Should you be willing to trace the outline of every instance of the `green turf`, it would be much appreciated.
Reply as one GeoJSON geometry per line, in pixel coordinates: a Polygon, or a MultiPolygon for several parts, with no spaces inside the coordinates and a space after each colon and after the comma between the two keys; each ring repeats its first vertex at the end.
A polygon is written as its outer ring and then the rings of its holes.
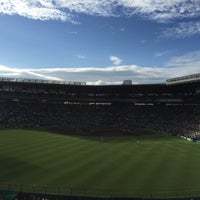
{"type": "Polygon", "coordinates": [[[196,144],[179,138],[163,135],[140,137],[126,137],[106,138],[102,141],[100,137],[77,137],[54,134],[46,132],[29,130],[0,130],[0,189],[13,188],[17,190],[38,190],[49,192],[56,192],[77,194],[106,195],[110,194],[118,196],[131,195],[129,196],[146,195],[160,196],[159,192],[164,192],[160,195],[174,196],[178,194],[181,195],[200,194],[200,144],[196,144]],[[11,183],[8,187],[7,183],[11,183]],[[139,144],[136,143],[139,139],[139,144]]]}

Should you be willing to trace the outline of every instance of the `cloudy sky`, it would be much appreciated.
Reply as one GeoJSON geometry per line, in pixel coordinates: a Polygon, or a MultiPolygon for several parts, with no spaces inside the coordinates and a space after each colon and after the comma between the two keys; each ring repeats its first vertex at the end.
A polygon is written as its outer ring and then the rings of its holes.
{"type": "Polygon", "coordinates": [[[169,78],[196,73],[200,73],[200,0],[0,0],[0,77],[9,77],[43,79],[74,81],[84,81],[90,84],[121,84],[122,80],[131,79],[135,84],[144,83],[159,83],[164,81],[169,78]]]}

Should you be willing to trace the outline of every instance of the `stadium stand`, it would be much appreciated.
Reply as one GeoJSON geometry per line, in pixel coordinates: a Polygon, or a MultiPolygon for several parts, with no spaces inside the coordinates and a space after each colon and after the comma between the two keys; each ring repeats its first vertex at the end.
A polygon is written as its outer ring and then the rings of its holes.
{"type": "Polygon", "coordinates": [[[0,107],[1,111],[0,116],[0,128],[49,128],[57,130],[67,130],[68,133],[75,134],[97,134],[99,131],[107,133],[111,130],[124,134],[137,134],[135,130],[140,129],[152,130],[160,132],[165,132],[176,135],[183,135],[191,137],[195,140],[199,139],[200,131],[200,81],[189,82],[186,80],[185,84],[162,84],[130,85],[91,86],[80,84],[66,84],[66,82],[55,82],[27,80],[0,79],[0,107]]]}
{"type": "Polygon", "coordinates": [[[40,128],[44,127],[62,131],[65,129],[70,133],[79,135],[94,134],[101,130],[106,133],[106,130],[117,130],[122,133],[127,134],[136,134],[138,129],[154,130],[160,132],[165,132],[176,135],[196,135],[200,130],[200,111],[199,106],[190,105],[188,106],[175,105],[171,106],[162,105],[150,106],[151,105],[141,106],[128,105],[120,106],[119,104],[107,106],[103,105],[73,105],[41,104],[10,102],[12,103],[1,103],[0,107],[1,111],[0,116],[0,128],[40,128]]]}

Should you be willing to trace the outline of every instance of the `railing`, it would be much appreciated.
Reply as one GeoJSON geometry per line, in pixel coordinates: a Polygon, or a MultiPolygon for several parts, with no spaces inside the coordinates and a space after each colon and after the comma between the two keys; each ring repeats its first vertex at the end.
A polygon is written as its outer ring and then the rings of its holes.
{"type": "Polygon", "coordinates": [[[68,187],[51,185],[36,185],[38,184],[32,185],[22,184],[0,183],[0,190],[5,190],[20,193],[27,193],[49,195],[58,195],[75,196],[79,196],[87,198],[92,197],[105,198],[103,199],[122,198],[143,199],[200,199],[200,190],[184,190],[176,191],[178,190],[170,191],[149,191],[129,190],[123,191],[125,192],[118,191],[102,190],[94,189],[80,188],[82,189],[68,187]]]}

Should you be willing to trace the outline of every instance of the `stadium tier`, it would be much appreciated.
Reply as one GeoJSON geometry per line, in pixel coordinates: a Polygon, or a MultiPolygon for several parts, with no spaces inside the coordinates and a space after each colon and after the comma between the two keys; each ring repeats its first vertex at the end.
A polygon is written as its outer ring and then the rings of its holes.
{"type": "Polygon", "coordinates": [[[1,103],[0,107],[2,111],[0,117],[0,128],[24,128],[47,127],[65,129],[74,134],[92,134],[97,133],[101,134],[104,132],[109,133],[113,132],[123,134],[135,134],[135,129],[146,129],[159,131],[177,135],[189,135],[194,138],[199,137],[200,125],[200,82],[191,82],[186,84],[172,85],[162,84],[118,85],[99,86],[79,85],[68,85],[64,84],[28,81],[16,81],[4,80],[0,82],[0,99],[1,103]]]}
{"type": "Polygon", "coordinates": [[[189,82],[185,84],[149,84],[127,85],[114,85],[94,86],[79,84],[63,84],[59,82],[37,81],[23,81],[7,79],[0,79],[0,101],[11,101],[34,102],[64,103],[78,103],[82,104],[99,103],[121,103],[146,104],[200,104],[200,82],[189,82]]]}
{"type": "Polygon", "coordinates": [[[200,82],[200,73],[196,73],[198,74],[194,74],[180,77],[170,79],[166,80],[166,84],[170,85],[171,83],[171,85],[174,84],[183,84],[191,82],[200,82]]]}

